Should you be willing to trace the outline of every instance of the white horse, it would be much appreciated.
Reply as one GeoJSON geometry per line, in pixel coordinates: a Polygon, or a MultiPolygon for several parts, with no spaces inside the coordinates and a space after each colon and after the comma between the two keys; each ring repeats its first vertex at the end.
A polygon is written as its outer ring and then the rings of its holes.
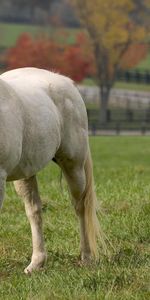
{"type": "Polygon", "coordinates": [[[96,213],[96,197],[93,185],[93,177],[92,164],[88,140],[88,127],[86,109],[83,101],[78,91],[71,80],[68,78],[45,70],[33,68],[23,68],[6,72],[0,76],[0,206],[2,206],[4,195],[5,181],[14,181],[15,188],[17,192],[24,200],[26,213],[31,226],[33,250],[31,262],[24,272],[29,273],[42,267],[46,259],[42,229],[41,206],[41,202],[38,190],[36,178],[36,173],[44,167],[49,161],[53,160],[59,165],[63,172],[68,183],[75,209],[80,221],[81,247],[81,261],[88,262],[96,253],[96,241],[99,229],[96,213]]]}

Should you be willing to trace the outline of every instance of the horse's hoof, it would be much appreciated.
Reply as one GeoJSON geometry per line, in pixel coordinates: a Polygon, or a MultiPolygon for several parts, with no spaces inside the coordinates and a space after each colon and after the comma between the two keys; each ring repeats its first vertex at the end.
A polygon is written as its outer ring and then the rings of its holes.
{"type": "Polygon", "coordinates": [[[36,257],[34,256],[31,262],[28,267],[24,269],[24,273],[27,275],[31,275],[32,272],[35,271],[42,269],[42,268],[44,265],[47,258],[46,254],[44,253],[39,253],[41,254],[36,256],[36,257]]]}
{"type": "Polygon", "coordinates": [[[41,270],[44,264],[38,265],[33,264],[31,263],[28,267],[24,269],[24,273],[27,275],[31,275],[32,272],[41,270]]]}
{"type": "Polygon", "coordinates": [[[24,269],[24,273],[27,275],[31,275],[32,271],[29,267],[28,265],[28,267],[24,269]]]}
{"type": "Polygon", "coordinates": [[[93,260],[91,256],[86,257],[88,256],[84,257],[85,258],[81,257],[80,257],[77,262],[77,265],[80,267],[90,266],[92,264],[93,260]]]}

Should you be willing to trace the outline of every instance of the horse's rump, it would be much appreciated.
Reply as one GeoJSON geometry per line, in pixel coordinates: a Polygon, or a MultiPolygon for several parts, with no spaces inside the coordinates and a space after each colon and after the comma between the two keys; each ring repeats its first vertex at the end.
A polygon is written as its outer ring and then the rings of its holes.
{"type": "MultiPolygon", "coordinates": [[[[87,142],[87,117],[83,101],[80,95],[70,79],[60,75],[44,70],[32,68],[24,68],[6,72],[1,75],[2,81],[7,87],[9,93],[4,93],[3,97],[5,98],[2,104],[2,107],[8,103],[8,115],[4,130],[6,130],[8,135],[9,130],[8,126],[10,126],[10,132],[15,127],[15,134],[11,134],[11,144],[13,143],[13,139],[15,139],[15,144],[14,151],[11,146],[11,152],[17,152],[19,152],[13,167],[8,170],[10,180],[14,179],[18,179],[22,177],[28,177],[33,175],[42,168],[52,159],[59,148],[64,152],[68,152],[69,157],[77,156],[77,152],[80,158],[80,145],[79,141],[84,139],[87,142]],[[22,125],[16,123],[19,119],[22,125]],[[13,97],[6,94],[13,94],[13,97]],[[15,116],[16,121],[12,120],[15,116]]],[[[12,153],[11,153],[10,161],[12,160],[12,153]]],[[[11,164],[8,159],[9,165],[11,164]]]]}

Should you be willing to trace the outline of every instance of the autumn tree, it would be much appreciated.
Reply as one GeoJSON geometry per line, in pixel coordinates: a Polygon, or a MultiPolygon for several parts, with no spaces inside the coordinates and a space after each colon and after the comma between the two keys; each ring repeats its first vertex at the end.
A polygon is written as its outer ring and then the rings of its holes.
{"type": "MultiPolygon", "coordinates": [[[[60,43],[55,40],[43,36],[36,39],[32,37],[27,33],[23,33],[18,39],[15,46],[8,50],[5,57],[5,61],[7,69],[11,69],[25,67],[35,67],[42,68],[58,72],[65,75],[71,77],[74,81],[78,82],[82,81],[85,77],[89,76],[93,71],[92,58],[91,54],[86,47],[88,44],[87,37],[82,33],[77,35],[75,41],[73,45],[68,45],[68,43],[60,43]],[[85,46],[81,47],[81,44],[84,44],[85,46]]],[[[62,31],[62,36],[64,34],[62,31]]]]}
{"type": "Polygon", "coordinates": [[[44,37],[40,37],[36,39],[34,39],[31,35],[27,33],[23,33],[18,39],[15,46],[11,48],[6,52],[5,61],[7,68],[8,69],[12,69],[24,67],[36,67],[46,69],[52,69],[58,71],[62,66],[63,59],[61,55],[60,54],[61,50],[61,46],[54,41],[48,38],[44,37]]]}
{"type": "MultiPolygon", "coordinates": [[[[132,14],[135,10],[136,0],[81,0],[70,0],[75,7],[82,25],[87,31],[91,40],[91,43],[95,59],[96,71],[96,82],[100,89],[100,100],[101,98],[100,107],[100,117],[101,123],[105,123],[107,119],[107,110],[110,92],[115,82],[117,72],[121,69],[123,62],[123,56],[127,59],[126,54],[134,47],[144,41],[146,35],[146,31],[143,23],[138,24],[134,19],[132,14]]],[[[147,0],[145,0],[145,6],[147,0]]],[[[141,60],[141,55],[139,57],[141,60]]]]}
{"type": "Polygon", "coordinates": [[[93,56],[91,51],[89,51],[89,41],[88,37],[83,33],[85,32],[80,32],[82,33],[77,34],[74,44],[70,45],[65,44],[65,49],[63,57],[64,64],[64,68],[62,71],[64,74],[70,77],[75,81],[79,83],[85,78],[89,76],[94,76],[95,72],[95,66],[93,56]]]}

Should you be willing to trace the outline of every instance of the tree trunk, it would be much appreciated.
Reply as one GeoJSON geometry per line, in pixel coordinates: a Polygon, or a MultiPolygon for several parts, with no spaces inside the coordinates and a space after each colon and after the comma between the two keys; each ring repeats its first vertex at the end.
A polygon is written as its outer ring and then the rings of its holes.
{"type": "Polygon", "coordinates": [[[104,126],[106,125],[107,121],[107,112],[109,99],[110,91],[109,87],[107,87],[101,86],[100,89],[100,124],[104,126]]]}

